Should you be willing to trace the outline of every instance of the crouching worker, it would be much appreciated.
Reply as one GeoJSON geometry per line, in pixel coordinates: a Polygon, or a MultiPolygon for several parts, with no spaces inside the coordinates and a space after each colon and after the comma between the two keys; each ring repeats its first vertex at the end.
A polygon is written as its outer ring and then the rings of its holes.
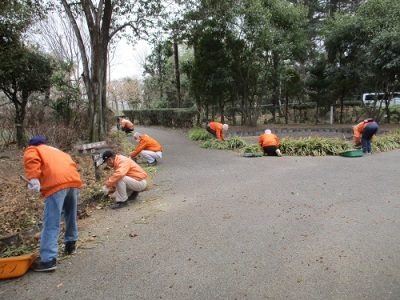
{"type": "Polygon", "coordinates": [[[77,211],[77,204],[82,183],[76,164],[67,153],[65,153],[60,150],[46,145],[46,141],[44,137],[40,136],[35,136],[29,142],[29,146],[25,150],[23,158],[26,178],[29,180],[28,189],[32,191],[40,192],[45,199],[44,203],[43,222],[40,244],[40,262],[33,265],[33,270],[42,272],[55,270],[57,266],[58,240],[60,228],[61,214],[64,213],[65,225],[64,241],[66,254],[74,254],[76,249],[76,242],[78,238],[78,230],[76,221],[77,211]]]}
{"type": "Polygon", "coordinates": [[[266,129],[264,134],[261,135],[258,140],[259,145],[263,148],[264,154],[265,155],[273,156],[277,156],[281,157],[282,156],[281,152],[279,148],[279,140],[277,136],[270,131],[272,130],[266,129]]]}
{"type": "Polygon", "coordinates": [[[127,205],[128,200],[133,200],[137,197],[138,193],[142,191],[146,188],[147,184],[146,180],[147,174],[140,166],[129,158],[122,155],[117,155],[110,151],[105,151],[102,156],[103,162],[108,166],[114,169],[114,173],[107,181],[103,188],[104,195],[109,195],[110,189],[115,189],[116,196],[115,199],[115,203],[110,207],[113,209],[118,209],[127,205]]]}
{"type": "Polygon", "coordinates": [[[162,147],[160,143],[146,134],[142,134],[136,131],[133,138],[139,143],[134,150],[130,155],[131,158],[135,160],[139,154],[146,160],[149,166],[155,166],[157,163],[157,159],[162,158],[162,147]]]}
{"type": "Polygon", "coordinates": [[[120,129],[126,133],[127,134],[133,132],[134,128],[134,126],[132,122],[127,119],[120,117],[119,120],[120,121],[119,124],[120,129]]]}
{"type": "Polygon", "coordinates": [[[228,130],[229,127],[228,124],[224,124],[217,122],[208,122],[206,126],[206,130],[215,137],[219,140],[225,141],[224,140],[224,132],[228,130]]]}
{"type": "Polygon", "coordinates": [[[355,148],[361,145],[363,153],[371,154],[372,151],[371,142],[374,136],[377,132],[379,128],[378,124],[372,118],[368,118],[356,125],[353,130],[355,148]]]}

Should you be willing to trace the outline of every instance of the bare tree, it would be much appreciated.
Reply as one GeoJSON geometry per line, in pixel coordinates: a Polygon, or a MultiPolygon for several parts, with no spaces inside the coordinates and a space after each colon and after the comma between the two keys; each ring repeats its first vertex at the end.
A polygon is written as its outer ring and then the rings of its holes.
{"type": "MultiPolygon", "coordinates": [[[[66,15],[52,12],[48,14],[47,18],[38,23],[35,27],[41,33],[36,35],[34,30],[31,38],[36,41],[57,60],[71,63],[73,66],[71,75],[71,79],[78,83],[82,73],[82,63],[77,40],[73,29],[66,15]]],[[[86,50],[87,48],[90,55],[89,40],[89,35],[87,31],[82,30],[82,37],[86,50]]],[[[83,27],[84,21],[81,17],[77,22],[82,29],[83,27]]]]}
{"type": "Polygon", "coordinates": [[[146,0],[127,1],[121,0],[116,1],[108,0],[93,1],[91,0],[83,0],[79,2],[64,0],[60,0],[63,7],[71,23],[76,36],[81,57],[83,69],[83,79],[86,87],[89,104],[89,112],[90,140],[97,141],[105,138],[106,134],[106,109],[107,105],[106,96],[107,76],[108,54],[110,44],[113,39],[118,39],[123,33],[133,41],[142,34],[146,34],[147,30],[153,26],[156,19],[162,11],[161,0],[146,1],[146,0]],[[90,41],[89,47],[86,47],[82,33],[84,29],[79,25],[78,20],[80,16],[84,17],[86,29],[89,33],[90,41]]]}
{"type": "Polygon", "coordinates": [[[109,84],[108,90],[109,92],[109,99],[111,103],[111,107],[115,110],[117,115],[121,115],[120,109],[124,110],[125,109],[138,109],[142,101],[141,96],[141,84],[139,80],[130,78],[124,78],[124,79],[112,81],[109,84]]]}

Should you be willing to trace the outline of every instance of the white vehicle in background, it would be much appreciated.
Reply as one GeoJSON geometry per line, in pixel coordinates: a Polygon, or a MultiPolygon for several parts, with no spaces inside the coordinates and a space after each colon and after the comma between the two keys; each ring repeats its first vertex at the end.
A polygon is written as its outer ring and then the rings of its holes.
{"type": "MultiPolygon", "coordinates": [[[[384,107],[386,106],[385,95],[385,93],[364,93],[362,96],[363,103],[367,106],[373,106],[374,104],[379,107],[379,106],[384,107]]],[[[393,95],[389,94],[389,99],[386,99],[389,101],[390,97],[392,97],[389,103],[389,106],[398,105],[400,105],[400,92],[394,92],[393,95]]]]}

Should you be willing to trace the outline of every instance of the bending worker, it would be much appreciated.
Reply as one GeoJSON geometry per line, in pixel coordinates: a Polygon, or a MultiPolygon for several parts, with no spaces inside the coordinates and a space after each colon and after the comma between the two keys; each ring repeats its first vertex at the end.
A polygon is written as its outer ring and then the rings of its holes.
{"type": "Polygon", "coordinates": [[[136,198],[139,192],[143,191],[147,185],[146,179],[148,174],[136,163],[127,157],[115,154],[111,151],[107,150],[102,154],[103,162],[108,166],[114,169],[113,175],[108,179],[103,187],[104,194],[107,195],[115,188],[116,192],[115,203],[110,207],[113,209],[118,209],[127,205],[128,201],[136,198]]]}
{"type": "Polygon", "coordinates": [[[208,122],[206,126],[206,130],[219,140],[224,140],[224,132],[228,130],[229,127],[228,124],[224,124],[217,122],[208,122]]]}
{"type": "Polygon", "coordinates": [[[379,128],[378,124],[376,123],[374,119],[370,118],[368,118],[356,125],[353,130],[354,139],[354,143],[356,147],[360,146],[361,145],[363,153],[371,154],[372,151],[371,142],[374,136],[377,132],[379,128]]]}
{"type": "Polygon", "coordinates": [[[133,159],[140,154],[143,158],[147,160],[149,166],[154,166],[157,164],[157,159],[163,158],[162,157],[162,147],[159,142],[149,136],[145,134],[142,134],[138,132],[134,132],[134,139],[139,143],[134,150],[129,156],[133,159]]]}
{"type": "Polygon", "coordinates": [[[272,130],[266,129],[264,134],[260,135],[258,141],[259,145],[263,148],[264,154],[265,155],[273,156],[277,156],[281,157],[282,155],[279,148],[279,140],[277,136],[270,131],[272,130]]]}
{"type": "Polygon", "coordinates": [[[125,132],[126,134],[130,133],[134,130],[134,126],[132,122],[127,119],[120,117],[119,123],[121,130],[125,132]]]}
{"type": "Polygon", "coordinates": [[[57,268],[58,242],[62,212],[65,219],[65,230],[64,235],[65,253],[69,255],[75,253],[78,236],[78,229],[76,220],[77,212],[77,204],[82,183],[76,164],[67,153],[53,147],[46,145],[46,139],[41,136],[35,136],[29,142],[29,147],[26,148],[23,158],[26,177],[29,180],[28,189],[32,191],[40,192],[45,199],[44,206],[42,229],[40,243],[40,261],[33,265],[33,270],[41,272],[52,271],[57,268]]]}

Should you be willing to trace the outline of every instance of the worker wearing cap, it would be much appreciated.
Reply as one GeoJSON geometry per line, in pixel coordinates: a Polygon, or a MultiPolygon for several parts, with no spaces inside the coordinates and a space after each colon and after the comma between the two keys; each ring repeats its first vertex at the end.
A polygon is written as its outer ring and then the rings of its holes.
{"type": "Polygon", "coordinates": [[[377,132],[379,128],[378,124],[376,123],[374,119],[370,118],[368,118],[358,124],[353,128],[354,142],[355,146],[357,147],[361,145],[363,153],[370,154],[371,154],[372,151],[371,142],[374,136],[377,132]]]}
{"type": "Polygon", "coordinates": [[[264,151],[264,155],[273,156],[277,156],[281,157],[282,156],[281,152],[279,148],[280,143],[278,137],[274,134],[272,133],[270,129],[266,129],[264,133],[265,134],[260,135],[258,141],[258,143],[263,150],[264,151]]]}
{"type": "Polygon", "coordinates": [[[146,134],[142,134],[138,132],[134,132],[134,139],[139,143],[130,155],[131,158],[134,159],[140,154],[147,162],[149,166],[155,166],[157,163],[157,159],[162,158],[162,147],[160,143],[146,134]]]}
{"type": "Polygon", "coordinates": [[[128,120],[128,119],[121,117],[119,119],[120,122],[119,123],[121,130],[125,132],[127,134],[133,132],[134,128],[134,127],[133,123],[128,120]]]}
{"type": "Polygon", "coordinates": [[[217,122],[208,122],[206,126],[206,130],[219,140],[224,140],[224,132],[228,130],[229,127],[228,124],[224,124],[217,122]]]}
{"type": "Polygon", "coordinates": [[[78,229],[76,221],[77,209],[77,204],[82,183],[76,164],[67,153],[53,147],[46,145],[46,139],[41,136],[35,136],[29,141],[29,145],[25,150],[23,158],[25,173],[26,177],[29,181],[28,188],[30,191],[41,192],[42,196],[45,197],[42,228],[40,244],[40,261],[33,266],[33,270],[45,272],[55,270],[57,266],[58,240],[60,228],[61,217],[62,211],[65,219],[65,231],[64,235],[65,251],[66,254],[73,254],[76,249],[76,242],[78,238],[78,229]]]}
{"type": "Polygon", "coordinates": [[[103,187],[103,191],[105,195],[109,195],[110,189],[115,189],[116,193],[115,202],[111,207],[113,209],[118,209],[127,205],[127,201],[136,198],[139,192],[143,191],[147,185],[146,179],[148,174],[134,161],[122,155],[117,155],[112,152],[107,150],[102,154],[103,162],[108,166],[114,169],[113,175],[108,179],[103,187]]]}

